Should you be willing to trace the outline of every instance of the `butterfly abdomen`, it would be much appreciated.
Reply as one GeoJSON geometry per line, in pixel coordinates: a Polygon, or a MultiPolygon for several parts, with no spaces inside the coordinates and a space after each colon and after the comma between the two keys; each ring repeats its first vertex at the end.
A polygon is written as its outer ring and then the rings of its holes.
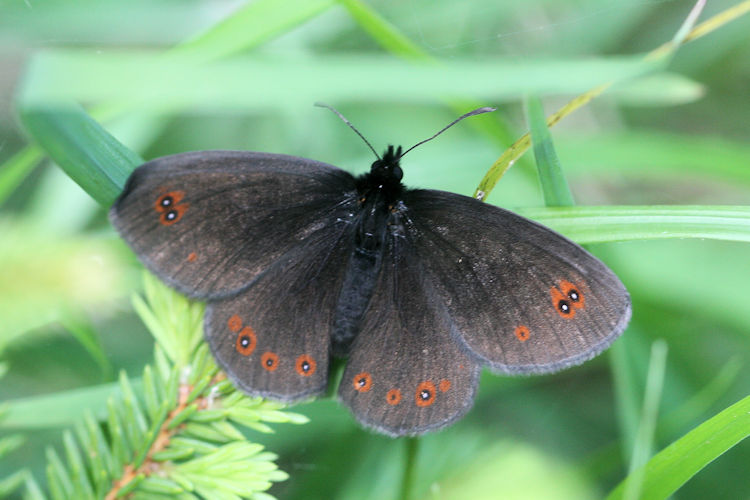
{"type": "Polygon", "coordinates": [[[335,312],[331,338],[332,350],[335,356],[347,356],[352,342],[360,329],[362,320],[372,297],[382,261],[380,253],[365,252],[355,248],[346,264],[347,268],[335,312]]]}

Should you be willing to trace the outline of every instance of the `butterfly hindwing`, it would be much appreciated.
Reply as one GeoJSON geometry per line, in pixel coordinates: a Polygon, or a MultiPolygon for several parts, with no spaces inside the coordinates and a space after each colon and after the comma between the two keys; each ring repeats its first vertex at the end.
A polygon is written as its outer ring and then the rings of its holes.
{"type": "Polygon", "coordinates": [[[418,434],[447,425],[465,414],[472,405],[478,381],[479,367],[452,337],[450,318],[429,284],[424,282],[423,265],[415,257],[407,241],[398,236],[390,236],[374,293],[360,331],[352,346],[350,356],[339,389],[339,397],[362,424],[393,436],[418,434]]]}
{"type": "Polygon", "coordinates": [[[303,242],[307,236],[332,220],[346,216],[346,199],[356,195],[353,177],[340,169],[307,159],[275,154],[226,151],[202,151],[168,156],[151,161],[136,169],[110,212],[112,222],[147,267],[164,281],[189,296],[206,299],[226,297],[237,293],[284,254],[303,242]]]}
{"type": "Polygon", "coordinates": [[[295,401],[323,392],[327,385],[329,360],[330,330],[337,300],[345,272],[344,264],[352,250],[351,228],[346,222],[334,222],[310,235],[296,250],[277,261],[253,282],[249,288],[233,298],[210,302],[207,309],[204,325],[206,338],[217,361],[234,383],[247,393],[287,401],[295,401]]]}
{"type": "Polygon", "coordinates": [[[624,329],[630,317],[630,299],[621,282],[604,264],[579,246],[547,228],[512,213],[461,195],[427,190],[409,190],[404,196],[407,233],[411,239],[439,299],[448,309],[460,341],[484,363],[488,363],[493,370],[508,373],[541,373],[553,371],[585,361],[607,348],[624,329]]]}

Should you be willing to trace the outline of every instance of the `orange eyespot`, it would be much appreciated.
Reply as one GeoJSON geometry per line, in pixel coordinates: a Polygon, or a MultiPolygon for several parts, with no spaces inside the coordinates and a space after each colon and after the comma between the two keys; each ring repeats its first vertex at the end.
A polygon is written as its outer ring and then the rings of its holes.
{"type": "Polygon", "coordinates": [[[429,406],[434,403],[436,395],[436,388],[434,384],[430,381],[424,381],[418,385],[415,393],[415,397],[416,405],[420,407],[425,407],[429,406]]]}
{"type": "Polygon", "coordinates": [[[443,379],[439,382],[438,387],[441,392],[447,392],[451,387],[451,383],[448,379],[443,379]]]}
{"type": "Polygon", "coordinates": [[[157,199],[154,205],[154,209],[158,212],[162,213],[167,211],[180,203],[180,202],[184,197],[184,191],[171,191],[161,194],[157,199]]]}
{"type": "Polygon", "coordinates": [[[172,191],[161,194],[154,203],[154,208],[160,215],[159,217],[161,224],[168,226],[173,224],[180,220],[189,206],[189,204],[181,202],[185,195],[184,191],[172,191]]]}
{"type": "Polygon", "coordinates": [[[189,205],[186,203],[181,204],[173,206],[168,209],[163,211],[160,216],[160,221],[162,225],[169,226],[179,221],[182,217],[186,211],[189,205]]]}
{"type": "Polygon", "coordinates": [[[529,331],[528,327],[524,326],[525,325],[521,325],[516,328],[514,332],[519,341],[524,342],[529,339],[530,335],[530,331],[529,331]]]}
{"type": "Polygon", "coordinates": [[[237,337],[236,344],[236,350],[241,354],[245,356],[249,356],[254,350],[256,346],[257,342],[256,336],[254,332],[250,326],[245,326],[239,333],[237,337]]]}
{"type": "Polygon", "coordinates": [[[191,252],[188,256],[187,258],[188,262],[193,262],[197,259],[197,255],[195,252],[191,252]]]}
{"type": "Polygon", "coordinates": [[[261,357],[261,363],[264,369],[270,372],[274,371],[278,368],[279,360],[278,355],[274,353],[269,351],[264,353],[261,357]]]}
{"type": "Polygon", "coordinates": [[[551,287],[550,292],[553,306],[560,316],[567,319],[572,319],[575,315],[575,310],[572,306],[570,300],[559,290],[555,287],[551,287]]]}
{"type": "Polygon", "coordinates": [[[295,368],[298,374],[302,376],[310,376],[314,374],[316,370],[316,363],[314,359],[309,355],[303,354],[296,359],[295,368]]]}
{"type": "Polygon", "coordinates": [[[242,327],[242,322],[241,318],[237,315],[232,315],[227,322],[227,325],[230,331],[237,333],[242,327]]]}
{"type": "Polygon", "coordinates": [[[372,378],[370,374],[366,372],[363,372],[356,375],[353,379],[353,386],[356,391],[361,392],[367,392],[371,389],[372,383],[372,378]]]}
{"type": "Polygon", "coordinates": [[[579,287],[567,281],[563,280],[560,283],[560,290],[570,303],[570,305],[576,309],[583,309],[585,306],[585,298],[579,287]]]}
{"type": "Polygon", "coordinates": [[[393,406],[397,405],[400,403],[402,396],[400,389],[391,389],[386,395],[386,399],[387,403],[393,406]]]}

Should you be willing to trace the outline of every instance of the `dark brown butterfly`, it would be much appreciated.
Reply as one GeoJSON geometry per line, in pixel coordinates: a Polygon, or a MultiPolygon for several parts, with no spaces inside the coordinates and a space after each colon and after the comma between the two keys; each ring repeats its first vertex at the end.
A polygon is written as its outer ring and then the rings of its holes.
{"type": "Polygon", "coordinates": [[[157,158],[136,169],[110,212],[111,221],[150,271],[184,294],[208,302],[204,330],[213,354],[232,381],[245,392],[292,403],[325,392],[332,356],[349,357],[338,394],[361,423],[391,436],[414,435],[445,426],[464,415],[473,404],[481,366],[506,374],[548,373],[583,362],[607,348],[624,329],[630,319],[630,298],[618,278],[600,261],[568,239],[530,220],[468,197],[440,191],[405,188],[401,182],[401,148],[390,147],[367,174],[356,177],[333,166],[298,157],[253,152],[203,151],[157,158]]]}

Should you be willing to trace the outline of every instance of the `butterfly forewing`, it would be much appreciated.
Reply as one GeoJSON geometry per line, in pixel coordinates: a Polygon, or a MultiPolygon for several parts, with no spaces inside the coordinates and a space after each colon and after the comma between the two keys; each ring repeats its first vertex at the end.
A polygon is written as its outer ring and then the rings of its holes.
{"type": "Polygon", "coordinates": [[[494,370],[509,373],[540,373],[553,371],[585,361],[605,349],[621,333],[630,317],[630,302],[627,292],[617,277],[602,263],[579,246],[547,228],[512,213],[467,197],[450,193],[425,190],[414,190],[405,192],[407,238],[411,240],[441,303],[445,304],[454,323],[458,341],[494,370]]]}
{"type": "Polygon", "coordinates": [[[311,234],[339,218],[346,218],[350,211],[346,204],[356,196],[353,176],[339,169],[316,161],[282,155],[225,151],[205,151],[170,156],[151,161],[136,169],[110,212],[112,222],[147,267],[166,282],[189,296],[212,299],[230,296],[240,291],[275,261],[301,243],[311,234]]]}
{"type": "Polygon", "coordinates": [[[339,396],[362,424],[390,435],[413,435],[445,426],[464,415],[472,405],[478,380],[479,366],[451,336],[451,321],[448,311],[429,283],[424,282],[424,266],[405,239],[390,235],[373,296],[354,344],[339,389],[339,396]]]}

